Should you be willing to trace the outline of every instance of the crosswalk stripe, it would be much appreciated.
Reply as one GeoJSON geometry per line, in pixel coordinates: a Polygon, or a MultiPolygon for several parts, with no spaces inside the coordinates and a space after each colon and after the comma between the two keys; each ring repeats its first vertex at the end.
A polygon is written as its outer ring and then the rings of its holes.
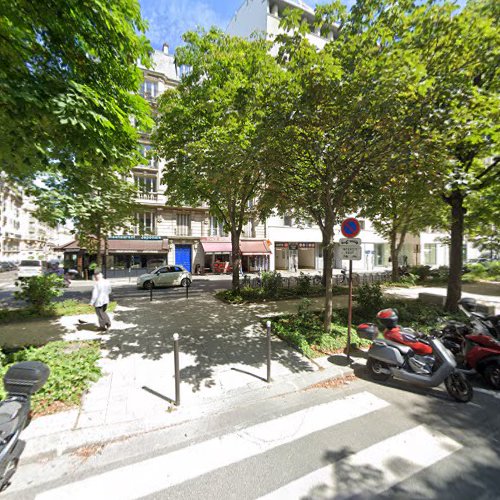
{"type": "Polygon", "coordinates": [[[389,403],[368,392],[362,392],[332,402],[308,408],[219,437],[212,439],[160,456],[113,470],[72,483],[46,491],[36,496],[36,500],[73,500],[95,498],[117,498],[123,500],[140,498],[168,488],[220,468],[263,453],[311,434],[389,406],[389,403]]]}
{"type": "Polygon", "coordinates": [[[303,498],[318,498],[338,499],[371,497],[384,491],[459,450],[462,445],[442,434],[434,431],[423,425],[416,427],[389,438],[361,451],[302,477],[260,498],[259,500],[273,500],[303,498]]]}

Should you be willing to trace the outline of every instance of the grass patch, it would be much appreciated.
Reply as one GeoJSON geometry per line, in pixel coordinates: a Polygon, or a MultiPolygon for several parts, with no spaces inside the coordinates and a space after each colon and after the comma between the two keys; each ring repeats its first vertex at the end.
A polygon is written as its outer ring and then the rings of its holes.
{"type": "MultiPolygon", "coordinates": [[[[273,331],[281,338],[296,348],[307,357],[311,359],[329,354],[337,353],[344,350],[347,345],[347,327],[337,323],[333,324],[330,332],[325,332],[320,314],[309,312],[305,314],[290,315],[277,318],[273,318],[273,331]]],[[[351,345],[354,344],[359,347],[368,347],[371,343],[358,337],[355,329],[351,329],[351,345]]]]}
{"type": "MultiPolygon", "coordinates": [[[[3,376],[11,364],[22,361],[40,361],[48,365],[50,369],[50,375],[46,384],[39,392],[32,397],[32,406],[34,414],[42,415],[60,411],[79,404],[82,396],[91,383],[98,380],[101,375],[101,370],[97,363],[100,357],[99,342],[70,342],[59,341],[49,343],[42,347],[31,347],[6,354],[0,353],[0,375],[3,376]]],[[[2,399],[6,396],[3,386],[0,390],[0,398],[2,399]]]]}
{"type": "MultiPolygon", "coordinates": [[[[281,288],[277,290],[267,290],[264,288],[255,288],[247,287],[241,288],[239,292],[231,290],[226,290],[220,291],[215,294],[216,298],[230,304],[254,303],[281,300],[309,297],[321,297],[325,295],[324,287],[311,285],[307,290],[301,289],[297,287],[289,288],[281,288]]],[[[332,291],[334,295],[344,295],[348,293],[347,287],[335,286],[332,291]]]]}
{"type": "MultiPolygon", "coordinates": [[[[52,318],[69,315],[90,314],[95,312],[95,308],[87,303],[71,299],[62,301],[52,303],[51,307],[42,311],[38,311],[32,308],[28,307],[16,309],[4,309],[0,310],[0,324],[20,322],[44,318],[52,318]]],[[[113,312],[117,305],[117,302],[111,301],[108,307],[108,312],[113,312]]]]}

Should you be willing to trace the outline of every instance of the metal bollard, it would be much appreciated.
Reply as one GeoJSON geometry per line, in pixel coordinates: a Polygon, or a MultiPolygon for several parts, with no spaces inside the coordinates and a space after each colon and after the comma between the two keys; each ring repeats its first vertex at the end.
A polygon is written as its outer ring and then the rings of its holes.
{"type": "Polygon", "coordinates": [[[180,382],[179,359],[179,334],[173,334],[174,346],[174,360],[175,382],[175,405],[180,407],[180,382]]]}
{"type": "Polygon", "coordinates": [[[270,383],[271,381],[271,321],[267,321],[266,325],[267,327],[267,382],[270,383]]]}

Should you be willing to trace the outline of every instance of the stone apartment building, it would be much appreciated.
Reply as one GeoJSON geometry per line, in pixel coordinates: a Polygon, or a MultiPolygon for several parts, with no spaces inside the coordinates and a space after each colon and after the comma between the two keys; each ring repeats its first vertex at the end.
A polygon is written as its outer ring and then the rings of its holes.
{"type": "Polygon", "coordinates": [[[18,262],[25,259],[35,259],[48,260],[58,258],[60,254],[54,249],[71,237],[69,231],[66,227],[51,228],[37,219],[34,215],[36,207],[33,200],[25,194],[22,189],[7,180],[5,174],[0,173],[0,261],[18,262]]]}

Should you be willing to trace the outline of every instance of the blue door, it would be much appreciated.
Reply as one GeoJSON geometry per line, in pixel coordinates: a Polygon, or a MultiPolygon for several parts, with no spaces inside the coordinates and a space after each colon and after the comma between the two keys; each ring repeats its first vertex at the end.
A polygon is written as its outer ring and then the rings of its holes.
{"type": "Polygon", "coordinates": [[[175,245],[175,262],[177,265],[181,265],[187,270],[191,273],[191,253],[192,249],[191,245],[175,245]]]}

